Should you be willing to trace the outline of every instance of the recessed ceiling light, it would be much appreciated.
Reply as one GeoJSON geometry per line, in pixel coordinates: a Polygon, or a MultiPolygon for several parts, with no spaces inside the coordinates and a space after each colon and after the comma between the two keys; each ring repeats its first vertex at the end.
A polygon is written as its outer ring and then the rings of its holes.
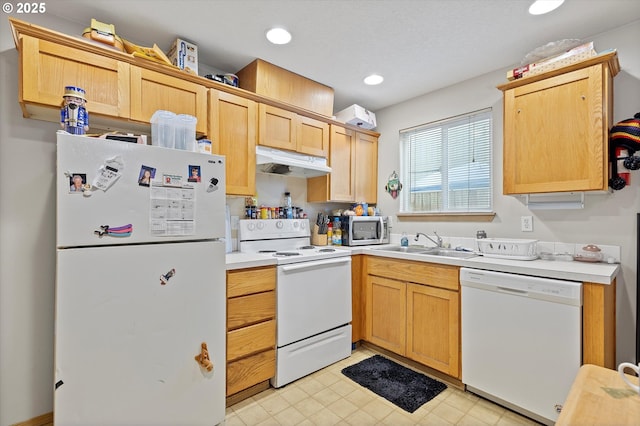
{"type": "Polygon", "coordinates": [[[529,13],[533,15],[538,15],[545,14],[554,10],[563,4],[564,0],[535,0],[529,8],[529,13]]]}
{"type": "Polygon", "coordinates": [[[384,78],[379,75],[373,74],[369,76],[368,76],[364,79],[364,83],[368,85],[377,85],[383,82],[384,78]]]}
{"type": "Polygon", "coordinates": [[[282,28],[273,28],[266,33],[266,36],[269,41],[274,44],[286,44],[290,42],[292,37],[290,33],[286,30],[282,28]]]}

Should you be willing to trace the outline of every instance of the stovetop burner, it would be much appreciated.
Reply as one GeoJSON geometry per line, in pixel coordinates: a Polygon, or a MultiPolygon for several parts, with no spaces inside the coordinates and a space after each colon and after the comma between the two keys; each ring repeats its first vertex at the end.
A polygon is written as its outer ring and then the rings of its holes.
{"type": "Polygon", "coordinates": [[[336,250],[332,248],[321,248],[323,249],[319,249],[318,252],[325,253],[331,252],[335,252],[336,250]]]}
{"type": "Polygon", "coordinates": [[[258,253],[276,253],[276,250],[259,250],[258,253]]]}
{"type": "Polygon", "coordinates": [[[315,249],[315,246],[311,245],[306,245],[299,248],[301,250],[306,250],[315,249]]]}
{"type": "Polygon", "coordinates": [[[277,252],[273,255],[277,257],[281,256],[284,257],[295,256],[299,256],[302,254],[295,252],[277,252]]]}

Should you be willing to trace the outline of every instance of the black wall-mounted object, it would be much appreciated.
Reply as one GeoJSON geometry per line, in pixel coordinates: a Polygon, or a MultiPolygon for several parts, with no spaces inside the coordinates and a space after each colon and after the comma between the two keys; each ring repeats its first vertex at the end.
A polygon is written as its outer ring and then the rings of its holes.
{"type": "Polygon", "coordinates": [[[636,151],[640,151],[640,112],[634,115],[634,118],[621,121],[611,128],[610,132],[609,159],[611,163],[611,176],[609,182],[609,186],[614,190],[621,190],[627,185],[626,180],[619,176],[618,167],[618,160],[623,160],[623,166],[629,170],[636,170],[640,169],[640,157],[634,155],[636,151]],[[618,148],[624,148],[628,153],[626,157],[618,158],[618,148]]]}

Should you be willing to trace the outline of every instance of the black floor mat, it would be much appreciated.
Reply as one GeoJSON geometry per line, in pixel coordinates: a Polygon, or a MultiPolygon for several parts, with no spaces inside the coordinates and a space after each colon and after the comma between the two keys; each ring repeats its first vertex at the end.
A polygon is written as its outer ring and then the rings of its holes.
{"type": "Polygon", "coordinates": [[[370,390],[408,412],[411,413],[446,389],[447,385],[400,365],[379,355],[375,355],[351,366],[342,369],[343,374],[362,386],[370,390]]]}

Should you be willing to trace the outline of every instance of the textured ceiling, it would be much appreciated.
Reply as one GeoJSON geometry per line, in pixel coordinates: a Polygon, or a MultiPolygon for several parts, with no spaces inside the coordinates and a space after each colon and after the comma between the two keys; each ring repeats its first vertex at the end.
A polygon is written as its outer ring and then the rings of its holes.
{"type": "MultiPolygon", "coordinates": [[[[166,51],[178,35],[197,44],[200,63],[225,72],[236,72],[257,57],[335,88],[335,111],[356,103],[373,111],[488,72],[516,66],[528,52],[551,41],[566,39],[584,39],[636,20],[640,19],[640,0],[568,0],[552,14],[531,17],[527,12],[530,0],[182,0],[99,0],[95,1],[57,0],[47,2],[47,13],[87,26],[92,18],[115,25],[118,34],[134,43],[149,46],[155,43],[166,51]],[[264,32],[272,26],[281,26],[293,33],[290,45],[276,46],[265,41],[264,32]],[[383,85],[368,87],[361,80],[370,73],[382,74],[385,78],[383,85]]],[[[616,46],[599,46],[603,50],[616,46]]]]}

